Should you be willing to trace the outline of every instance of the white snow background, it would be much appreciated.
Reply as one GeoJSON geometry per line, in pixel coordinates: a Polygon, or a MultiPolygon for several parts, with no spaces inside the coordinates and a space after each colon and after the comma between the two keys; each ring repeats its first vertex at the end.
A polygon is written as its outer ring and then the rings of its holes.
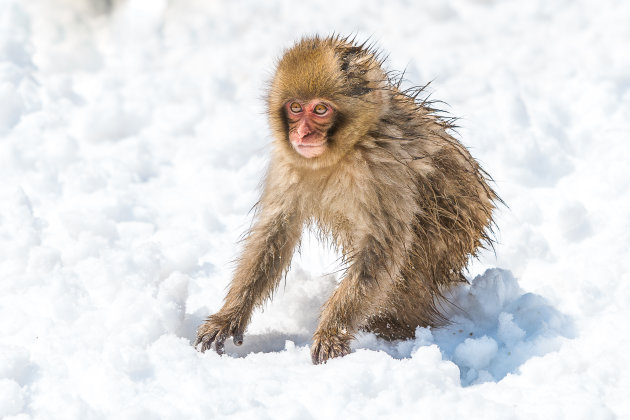
{"type": "Polygon", "coordinates": [[[630,2],[624,0],[519,2],[484,0],[298,2],[174,0],[120,0],[107,7],[105,0],[0,0],[0,417],[4,419],[246,419],[370,418],[599,419],[630,418],[630,2]],[[228,355],[200,354],[191,346],[198,324],[220,308],[239,248],[238,239],[248,226],[268,157],[270,137],[264,113],[264,87],[282,50],[307,33],[370,35],[389,56],[387,67],[405,71],[410,85],[432,82],[430,90],[460,122],[459,137],[496,181],[495,188],[508,205],[497,212],[497,253],[486,252],[470,265],[470,284],[452,291],[452,325],[439,330],[418,329],[416,340],[388,343],[366,333],[359,336],[350,355],[313,367],[308,349],[320,306],[338,282],[336,255],[307,236],[287,278],[271,302],[255,314],[242,347],[226,346],[228,355]]]}

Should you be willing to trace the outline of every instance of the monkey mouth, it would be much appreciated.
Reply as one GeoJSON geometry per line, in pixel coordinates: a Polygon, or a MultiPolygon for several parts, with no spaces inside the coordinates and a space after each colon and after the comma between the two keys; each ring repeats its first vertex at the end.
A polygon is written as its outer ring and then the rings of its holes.
{"type": "Polygon", "coordinates": [[[325,145],[326,143],[326,141],[321,141],[323,142],[315,143],[304,143],[296,144],[297,147],[307,147],[305,148],[314,147],[320,147],[325,145]]]}
{"type": "Polygon", "coordinates": [[[326,141],[323,141],[319,143],[309,143],[293,144],[294,149],[302,156],[308,158],[316,157],[320,155],[325,151],[326,145],[326,141]]]}

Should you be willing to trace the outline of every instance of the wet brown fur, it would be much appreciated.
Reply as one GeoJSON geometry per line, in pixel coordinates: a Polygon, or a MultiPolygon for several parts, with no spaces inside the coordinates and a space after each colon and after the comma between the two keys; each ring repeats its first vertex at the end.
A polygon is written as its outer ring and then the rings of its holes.
{"type": "Polygon", "coordinates": [[[205,351],[215,340],[217,351],[222,352],[224,340],[230,336],[240,343],[253,309],[272,294],[289,265],[304,226],[312,225],[342,250],[347,267],[343,280],[323,308],[311,350],[314,364],[349,353],[349,343],[359,329],[370,331],[386,339],[411,339],[417,326],[441,325],[444,321],[437,307],[448,285],[463,280],[462,272],[468,261],[484,245],[491,245],[490,231],[494,203],[498,198],[488,184],[488,177],[464,146],[449,134],[450,121],[437,116],[430,103],[417,99],[423,88],[401,91],[399,79],[384,71],[378,53],[347,38],[334,37],[303,39],[285,53],[279,63],[268,93],[268,114],[274,138],[272,157],[259,206],[256,222],[246,238],[244,250],[222,309],[198,329],[198,342],[205,351]],[[289,141],[284,105],[289,99],[324,98],[336,108],[336,118],[328,134],[328,149],[322,156],[308,159],[295,152],[289,141]]]}

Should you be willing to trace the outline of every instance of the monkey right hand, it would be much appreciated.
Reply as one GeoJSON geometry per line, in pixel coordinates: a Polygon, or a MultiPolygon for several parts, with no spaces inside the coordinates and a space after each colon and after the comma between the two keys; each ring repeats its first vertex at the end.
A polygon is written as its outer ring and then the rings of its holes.
{"type": "Polygon", "coordinates": [[[195,343],[195,347],[201,344],[200,352],[204,352],[211,347],[213,342],[215,343],[215,350],[220,355],[224,353],[224,343],[227,338],[231,336],[235,345],[240,346],[243,342],[243,335],[244,329],[237,320],[232,317],[223,316],[220,312],[209,317],[197,330],[197,339],[195,343]]]}

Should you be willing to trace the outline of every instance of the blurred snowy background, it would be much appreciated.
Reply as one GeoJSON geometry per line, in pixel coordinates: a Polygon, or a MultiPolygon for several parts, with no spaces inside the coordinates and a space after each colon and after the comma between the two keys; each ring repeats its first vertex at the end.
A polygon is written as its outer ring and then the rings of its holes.
{"type": "Polygon", "coordinates": [[[168,419],[445,418],[608,419],[630,417],[630,169],[630,3],[624,0],[519,2],[483,0],[296,2],[177,0],[0,0],[0,419],[168,419]],[[438,330],[418,329],[416,340],[387,343],[365,333],[354,343],[352,355],[312,367],[308,347],[319,308],[337,282],[335,254],[308,237],[273,302],[255,314],[242,348],[227,346],[228,357],[197,353],[190,344],[202,319],[220,307],[239,248],[237,241],[248,225],[268,156],[269,133],[264,113],[264,87],[282,50],[305,33],[371,35],[389,56],[388,68],[405,70],[411,84],[431,83],[432,96],[448,103],[447,111],[460,118],[459,137],[496,181],[496,189],[509,206],[499,209],[496,254],[488,251],[470,267],[471,284],[452,291],[454,325],[438,330]]]}

